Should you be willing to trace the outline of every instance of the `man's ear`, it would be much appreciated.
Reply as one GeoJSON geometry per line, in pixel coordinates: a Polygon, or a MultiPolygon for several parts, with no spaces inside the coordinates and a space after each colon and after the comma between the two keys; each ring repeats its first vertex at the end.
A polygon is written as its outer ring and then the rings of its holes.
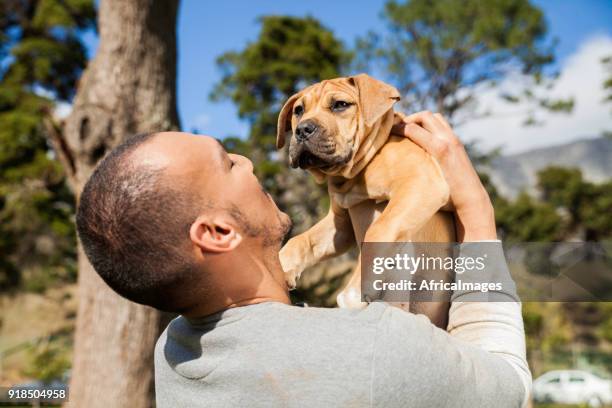
{"type": "Polygon", "coordinates": [[[288,132],[291,132],[291,119],[293,111],[293,107],[296,100],[301,96],[302,92],[298,92],[290,97],[285,103],[280,112],[278,117],[276,147],[280,150],[285,144],[285,139],[288,132]]]}
{"type": "Polygon", "coordinates": [[[370,127],[398,101],[401,99],[399,92],[396,88],[381,81],[375,79],[366,74],[361,74],[349,77],[349,81],[358,89],[360,109],[366,126],[370,127]]]}
{"type": "Polygon", "coordinates": [[[190,228],[190,238],[193,244],[197,245],[203,252],[208,252],[217,253],[228,252],[236,248],[242,242],[242,236],[236,231],[235,227],[222,220],[200,216],[193,223],[190,228]]]}

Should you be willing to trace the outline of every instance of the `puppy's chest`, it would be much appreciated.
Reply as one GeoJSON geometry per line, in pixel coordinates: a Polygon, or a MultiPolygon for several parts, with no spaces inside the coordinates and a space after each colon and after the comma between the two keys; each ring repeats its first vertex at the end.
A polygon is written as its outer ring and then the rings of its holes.
{"type": "Polygon", "coordinates": [[[363,180],[356,179],[350,188],[345,191],[330,191],[331,198],[341,207],[348,210],[355,236],[358,242],[363,241],[366,232],[369,227],[380,215],[386,206],[389,199],[389,194],[387,189],[382,185],[369,185],[363,182],[363,180]]]}
{"type": "Polygon", "coordinates": [[[383,183],[368,183],[366,178],[359,174],[355,179],[349,180],[339,188],[330,185],[329,192],[332,200],[345,209],[349,209],[367,201],[378,204],[389,200],[389,187],[383,183]]]}

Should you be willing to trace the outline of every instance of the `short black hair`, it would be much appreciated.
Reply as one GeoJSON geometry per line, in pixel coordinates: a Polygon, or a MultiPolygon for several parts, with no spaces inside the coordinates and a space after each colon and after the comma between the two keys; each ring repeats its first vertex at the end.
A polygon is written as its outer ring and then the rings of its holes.
{"type": "Polygon", "coordinates": [[[180,188],[180,180],[169,180],[164,173],[165,169],[131,162],[129,155],[139,147],[155,138],[157,133],[146,133],[132,136],[109,153],[99,164],[87,182],[80,197],[76,218],[77,230],[85,252],[94,269],[111,288],[127,299],[162,310],[179,313],[189,307],[189,285],[197,284],[195,278],[198,273],[194,259],[190,252],[189,229],[199,214],[198,199],[190,195],[189,188],[180,188]]]}

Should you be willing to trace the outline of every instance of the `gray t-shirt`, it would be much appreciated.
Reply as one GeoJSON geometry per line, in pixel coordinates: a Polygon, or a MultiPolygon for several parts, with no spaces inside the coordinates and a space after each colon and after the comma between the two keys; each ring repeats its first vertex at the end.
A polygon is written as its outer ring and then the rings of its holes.
{"type": "Polygon", "coordinates": [[[426,317],[407,313],[383,303],[373,303],[361,310],[335,309],[291,306],[273,301],[259,304],[234,308],[197,320],[179,317],[171,322],[158,341],[155,352],[155,380],[157,407],[428,407],[519,407],[525,398],[525,388],[513,367],[500,356],[477,347],[433,326],[426,317]]]}

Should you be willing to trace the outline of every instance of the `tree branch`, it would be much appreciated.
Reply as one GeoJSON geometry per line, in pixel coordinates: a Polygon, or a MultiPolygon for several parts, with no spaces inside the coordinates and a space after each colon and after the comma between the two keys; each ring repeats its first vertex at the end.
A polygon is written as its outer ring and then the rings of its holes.
{"type": "Polygon", "coordinates": [[[43,125],[47,138],[56,154],[58,159],[64,168],[68,183],[72,191],[76,193],[77,188],[76,169],[76,165],[73,154],[63,134],[63,130],[61,125],[54,122],[52,118],[49,114],[45,114],[43,121],[43,125]]]}

